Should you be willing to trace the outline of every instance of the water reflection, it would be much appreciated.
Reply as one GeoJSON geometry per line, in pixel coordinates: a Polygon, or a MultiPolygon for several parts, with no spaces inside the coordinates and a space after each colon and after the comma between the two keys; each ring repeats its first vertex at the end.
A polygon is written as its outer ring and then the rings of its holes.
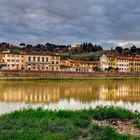
{"type": "MultiPolygon", "coordinates": [[[[77,109],[85,107],[91,107],[96,104],[101,103],[101,105],[106,105],[107,103],[113,105],[120,103],[128,106],[128,102],[132,107],[131,106],[132,109],[134,104],[135,105],[135,109],[139,110],[140,108],[140,84],[139,82],[115,81],[114,82],[110,81],[106,82],[96,81],[83,81],[57,82],[43,82],[45,81],[37,82],[11,82],[1,81],[0,84],[0,104],[4,106],[9,106],[9,104],[14,107],[16,108],[18,103],[18,106],[22,105],[26,106],[26,104],[36,105],[39,104],[43,104],[47,106],[47,107],[51,105],[50,109],[51,108],[58,108],[62,109],[66,107],[67,106],[71,105],[73,106],[69,109],[77,109]]],[[[4,111],[2,112],[7,112],[6,109],[0,108],[4,111]]]]}

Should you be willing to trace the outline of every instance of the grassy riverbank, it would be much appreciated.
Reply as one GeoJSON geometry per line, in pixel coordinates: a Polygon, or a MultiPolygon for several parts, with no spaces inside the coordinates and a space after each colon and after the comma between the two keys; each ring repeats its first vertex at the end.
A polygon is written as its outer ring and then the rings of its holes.
{"type": "Polygon", "coordinates": [[[118,133],[115,129],[109,126],[104,126],[96,124],[93,123],[93,120],[110,120],[108,119],[115,120],[134,120],[133,126],[139,128],[140,128],[140,113],[134,113],[124,109],[118,108],[107,108],[109,107],[100,108],[100,107],[93,110],[91,109],[87,110],[73,111],[52,111],[44,110],[40,108],[35,110],[33,109],[26,109],[8,114],[0,116],[0,140],[67,140],[71,139],[76,140],[127,140],[136,140],[140,139],[140,137],[138,136],[122,134],[118,133]]]}

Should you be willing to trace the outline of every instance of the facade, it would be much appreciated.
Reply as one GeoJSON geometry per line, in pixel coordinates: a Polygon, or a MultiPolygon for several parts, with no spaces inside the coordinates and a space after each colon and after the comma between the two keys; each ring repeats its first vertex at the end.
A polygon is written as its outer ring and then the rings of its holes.
{"type": "Polygon", "coordinates": [[[114,68],[114,69],[118,66],[116,65],[117,63],[117,58],[115,56],[107,55],[103,54],[100,58],[100,66],[101,70],[105,70],[109,68],[110,67],[114,68]]]}
{"type": "Polygon", "coordinates": [[[107,55],[103,54],[100,58],[100,67],[102,71],[104,71],[108,69],[110,68],[108,67],[111,67],[115,69],[118,69],[119,72],[140,72],[140,57],[124,56],[115,56],[107,55]]]}
{"type": "Polygon", "coordinates": [[[129,65],[129,58],[127,57],[117,57],[117,62],[116,69],[117,67],[119,71],[122,72],[130,72],[129,65]]]}
{"type": "Polygon", "coordinates": [[[5,54],[4,53],[0,53],[0,69],[6,69],[7,67],[7,65],[5,59],[5,54]]]}
{"type": "Polygon", "coordinates": [[[96,67],[99,67],[99,62],[86,61],[72,60],[68,59],[70,60],[61,60],[61,70],[64,71],[70,71],[85,72],[93,72],[96,67]]]}
{"type": "Polygon", "coordinates": [[[136,72],[140,71],[140,57],[135,57],[137,58],[133,58],[129,59],[129,67],[130,71],[135,71],[133,72],[137,71],[136,72]]]}
{"type": "Polygon", "coordinates": [[[102,71],[104,71],[109,68],[108,59],[107,55],[103,54],[100,58],[100,67],[102,71]]]}
{"type": "Polygon", "coordinates": [[[4,58],[5,60],[6,65],[7,63],[7,69],[14,70],[22,70],[26,69],[25,64],[26,63],[25,60],[25,55],[23,54],[14,54],[6,53],[4,58]]]}
{"type": "Polygon", "coordinates": [[[60,55],[56,54],[41,55],[35,54],[13,54],[9,52],[3,52],[1,53],[0,54],[0,69],[18,70],[43,70],[41,71],[50,70],[55,71],[60,70],[60,55]]]}
{"type": "Polygon", "coordinates": [[[73,60],[70,59],[66,60],[60,60],[60,55],[56,53],[54,54],[25,54],[23,53],[15,54],[8,52],[1,52],[0,55],[0,69],[5,70],[3,69],[14,70],[33,70],[38,71],[36,70],[45,71],[63,71],[82,72],[90,72],[99,71],[100,69],[103,71],[109,70],[110,68],[114,70],[112,71],[127,72],[140,72],[140,57],[132,56],[113,56],[104,54],[100,57],[100,61],[94,61],[96,62],[91,61],[87,61],[73,60]]]}
{"type": "Polygon", "coordinates": [[[58,54],[48,55],[37,55],[29,54],[31,55],[26,55],[26,61],[25,59],[26,63],[26,69],[29,70],[50,70],[55,71],[60,70],[60,56],[58,54]]]}

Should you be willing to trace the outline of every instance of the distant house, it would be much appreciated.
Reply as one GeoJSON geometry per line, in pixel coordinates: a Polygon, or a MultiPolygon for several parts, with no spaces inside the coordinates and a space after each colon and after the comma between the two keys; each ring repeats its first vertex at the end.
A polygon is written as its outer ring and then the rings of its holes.
{"type": "Polygon", "coordinates": [[[25,59],[26,63],[26,69],[29,70],[50,70],[55,71],[60,70],[60,55],[58,54],[27,54],[25,59]]]}
{"type": "Polygon", "coordinates": [[[76,60],[67,59],[69,60],[61,60],[61,70],[64,71],[68,71],[83,72],[93,72],[96,67],[99,67],[99,62],[95,61],[97,62],[88,61],[84,61],[76,60]]]}
{"type": "Polygon", "coordinates": [[[120,72],[132,72],[130,71],[136,72],[140,72],[140,57],[134,56],[116,56],[105,54],[103,54],[100,58],[100,67],[102,71],[108,70],[110,68],[116,69],[120,72]]]}
{"type": "Polygon", "coordinates": [[[0,69],[18,70],[41,70],[45,71],[46,70],[50,70],[55,71],[60,70],[60,55],[55,53],[56,54],[28,54],[22,53],[16,54],[8,52],[1,52],[0,55],[0,69]]]}

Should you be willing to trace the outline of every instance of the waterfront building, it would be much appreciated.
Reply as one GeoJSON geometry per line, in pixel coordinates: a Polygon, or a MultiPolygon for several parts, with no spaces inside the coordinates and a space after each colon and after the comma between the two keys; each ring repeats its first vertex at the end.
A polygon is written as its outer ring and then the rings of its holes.
{"type": "Polygon", "coordinates": [[[12,54],[8,51],[6,52],[1,52],[0,55],[0,68],[3,69],[18,70],[26,69],[25,68],[25,55],[23,54],[12,54]]]}
{"type": "Polygon", "coordinates": [[[103,54],[100,58],[100,67],[102,71],[104,71],[108,69],[110,68],[108,67],[111,67],[115,69],[118,69],[119,72],[140,72],[140,57],[132,56],[114,56],[103,54]]]}
{"type": "Polygon", "coordinates": [[[66,60],[61,60],[61,70],[64,71],[70,71],[85,72],[92,72],[96,69],[95,68],[99,67],[99,62],[95,61],[96,62],[91,61],[87,61],[73,60],[70,59],[66,60]]]}
{"type": "Polygon", "coordinates": [[[26,64],[25,59],[25,55],[23,54],[14,54],[6,53],[5,56],[5,61],[7,65],[7,69],[14,70],[24,70],[25,68],[25,62],[26,64]]]}
{"type": "Polygon", "coordinates": [[[115,70],[116,66],[117,60],[115,56],[107,55],[103,54],[100,58],[100,66],[101,70],[105,71],[106,70],[110,67],[114,68],[115,70]]]}
{"type": "Polygon", "coordinates": [[[4,52],[0,53],[0,69],[18,70],[44,70],[42,71],[49,70],[56,71],[60,70],[60,55],[55,53],[56,54],[24,54],[22,53],[16,54],[8,52],[4,52]]]}
{"type": "Polygon", "coordinates": [[[44,70],[42,71],[49,70],[56,71],[60,70],[60,55],[58,54],[46,54],[48,55],[44,54],[45,55],[41,54],[29,54],[27,55],[26,56],[26,61],[25,59],[26,63],[26,69],[29,70],[44,70]]]}
{"type": "Polygon", "coordinates": [[[6,69],[7,67],[7,65],[5,59],[5,54],[4,53],[0,53],[0,69],[6,69]]]}
{"type": "Polygon", "coordinates": [[[130,72],[129,63],[129,59],[131,58],[125,57],[116,57],[117,61],[116,69],[117,67],[119,71],[122,72],[130,72]]]}
{"type": "Polygon", "coordinates": [[[131,60],[132,66],[131,71],[136,71],[136,72],[140,71],[140,57],[138,58],[134,58],[131,60]]]}

